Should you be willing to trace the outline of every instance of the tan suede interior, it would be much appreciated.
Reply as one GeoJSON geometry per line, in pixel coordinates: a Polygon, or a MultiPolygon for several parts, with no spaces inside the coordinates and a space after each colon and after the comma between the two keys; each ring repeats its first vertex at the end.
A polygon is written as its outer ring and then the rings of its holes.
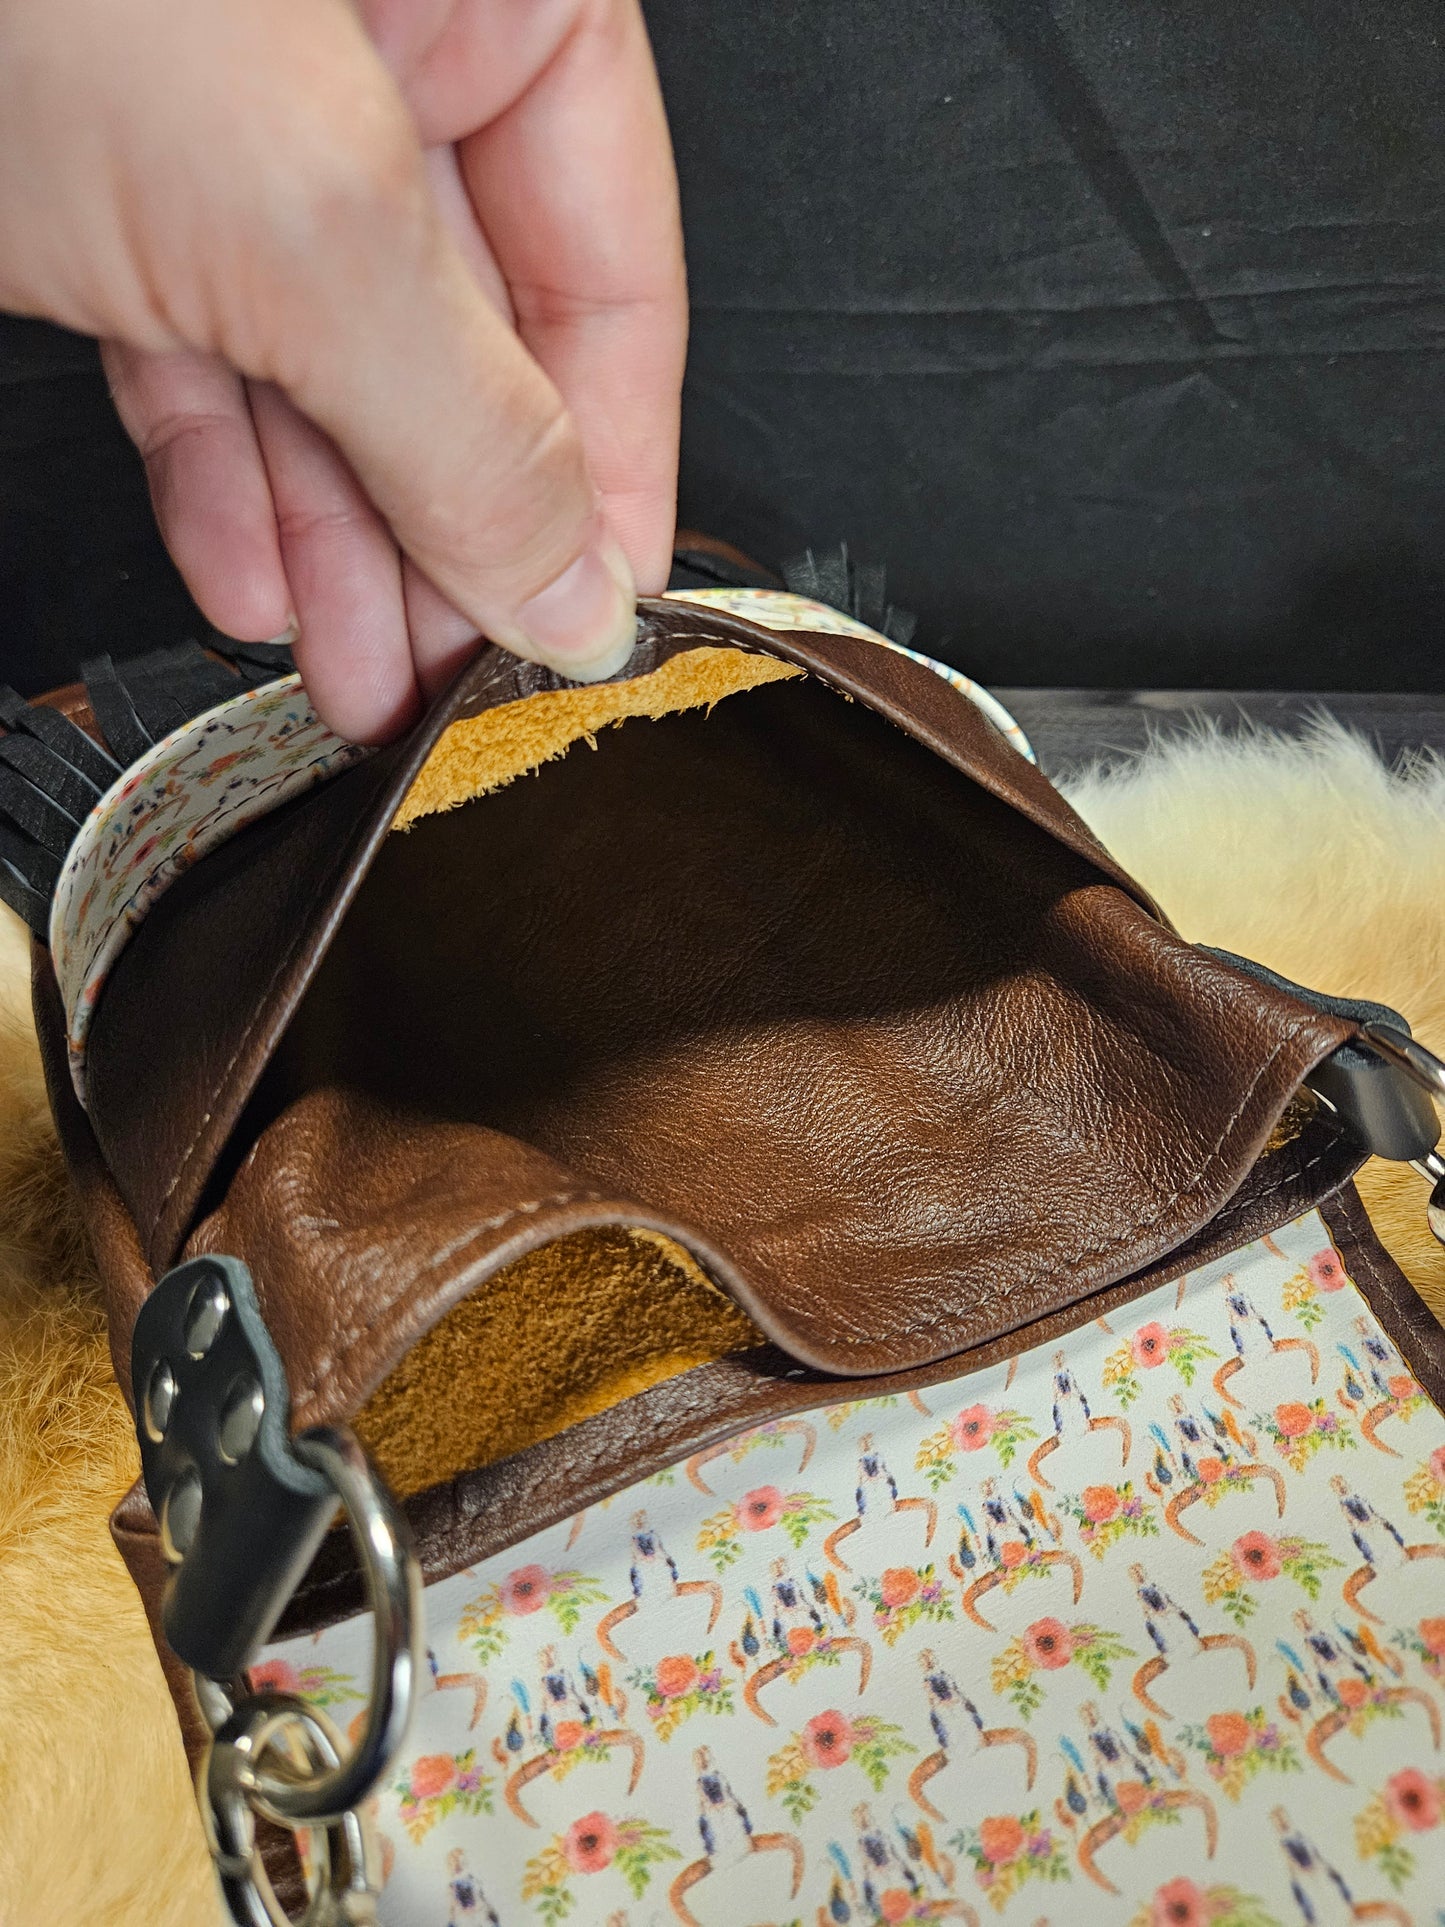
{"type": "Polygon", "coordinates": [[[394,1489],[405,1496],[522,1449],[690,1367],[761,1341],[746,1315],[709,1281],[676,1243],[644,1230],[598,1229],[575,1233],[514,1262],[443,1318],[373,1394],[354,1425],[394,1489]]]}
{"type": "Polygon", "coordinates": [[[937,1280],[971,1295],[945,1317],[972,1317],[991,1252],[1051,1253],[1079,1242],[1076,1200],[1018,1184],[1019,1159],[1057,1131],[1119,1175],[1089,1222],[1101,1249],[1172,1181],[1178,1131],[1155,1143],[1146,1111],[1141,1158],[1115,1157],[1115,1129],[1065,1106],[1048,1122],[1052,1075],[999,1081],[989,1037],[1014,1022],[1018,998],[1045,999],[1075,1054],[1155,1058],[1135,1037],[1135,979],[1152,984],[1152,936],[1130,924],[1125,962],[1102,983],[1093,952],[1096,871],[871,707],[767,657],[709,645],[631,682],[543,693],[452,724],[420,776],[366,876],[273,1057],[234,1147],[236,1189],[259,1184],[255,1222],[283,1216],[272,1261],[311,1263],[305,1225],[402,1301],[416,1279],[444,1313],[362,1407],[358,1428],[399,1490],[410,1493],[539,1440],[691,1366],[758,1343],[758,1328],[676,1248],[626,1229],[630,1213],[697,1230],[701,1247],[727,1254],[764,1325],[844,1320],[875,1298],[909,1339],[940,1324],[937,1280]],[[496,1220],[495,1173],[540,1161],[519,1197],[618,1200],[607,1230],[579,1230],[478,1275],[465,1258],[468,1241],[496,1220]],[[373,1176],[348,1217],[349,1172],[363,1153],[373,1176]],[[247,1150],[273,1145],[275,1182],[247,1150]],[[443,1211],[450,1229],[435,1246],[424,1229],[443,1211]]]}
{"type": "Polygon", "coordinates": [[[393,827],[404,830],[423,817],[453,808],[490,793],[563,754],[577,741],[593,742],[595,731],[633,717],[658,718],[692,708],[709,708],[723,697],[770,682],[802,676],[803,670],[775,658],[710,645],[675,656],[650,675],[626,681],[546,692],[457,721],[443,734],[402,805],[393,827]]]}
{"type": "MultiPolygon", "coordinates": [[[[689,1367],[761,1341],[756,1328],[676,1244],[651,1232],[602,1229],[578,1232],[517,1261],[445,1316],[371,1397],[355,1426],[394,1489],[405,1496],[526,1447],[689,1367]]],[[[706,646],[674,657],[647,678],[545,693],[456,722],[441,738],[395,819],[399,830],[493,792],[630,717],[658,718],[687,708],[708,708],[730,694],[803,674],[779,659],[706,646]]]]}

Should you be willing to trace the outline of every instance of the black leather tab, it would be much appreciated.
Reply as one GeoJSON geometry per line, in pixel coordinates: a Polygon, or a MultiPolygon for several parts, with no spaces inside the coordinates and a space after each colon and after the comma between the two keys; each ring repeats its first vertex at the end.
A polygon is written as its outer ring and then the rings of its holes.
{"type": "MultiPolygon", "coordinates": [[[[1437,1145],[1442,1131],[1431,1097],[1412,1077],[1365,1046],[1345,1045],[1316,1067],[1305,1081],[1371,1153],[1391,1161],[1410,1162],[1424,1158],[1437,1145]]],[[[1222,950],[1211,951],[1254,978],[1294,994],[1311,1007],[1359,1023],[1379,1023],[1411,1035],[1409,1022],[1391,1008],[1369,1000],[1336,998],[1302,987],[1254,962],[1222,950]]]]}
{"type": "Polygon", "coordinates": [[[295,672],[295,660],[290,646],[282,643],[246,643],[222,636],[214,630],[207,638],[207,648],[226,658],[236,671],[244,688],[257,687],[295,672]]]}
{"type": "Polygon", "coordinates": [[[124,685],[140,721],[154,741],[183,726],[203,712],[237,696],[243,687],[231,669],[206,655],[196,642],[188,642],[177,647],[153,652],[117,665],[117,676],[124,685]]]}
{"type": "Polygon", "coordinates": [[[916,617],[909,611],[893,606],[887,599],[885,566],[863,563],[854,558],[845,542],[833,549],[820,552],[809,549],[781,565],[787,590],[825,603],[853,617],[902,646],[909,646],[916,630],[916,617]]]}
{"type": "Polygon", "coordinates": [[[264,1323],[246,1267],[236,1259],[216,1256],[193,1260],[168,1273],[141,1307],[132,1338],[132,1366],[137,1428],[147,1495],[160,1523],[163,1548],[173,1569],[162,1606],[165,1635],[179,1659],[209,1678],[227,1682],[242,1670],[268,1635],[310,1563],[336,1509],[336,1495],[328,1480],[293,1454],[289,1432],[289,1392],[283,1367],[264,1323]]]}
{"type": "Polygon", "coordinates": [[[50,900],[60,866],[52,857],[0,819],[0,899],[18,914],[42,941],[47,939],[50,900]]]}

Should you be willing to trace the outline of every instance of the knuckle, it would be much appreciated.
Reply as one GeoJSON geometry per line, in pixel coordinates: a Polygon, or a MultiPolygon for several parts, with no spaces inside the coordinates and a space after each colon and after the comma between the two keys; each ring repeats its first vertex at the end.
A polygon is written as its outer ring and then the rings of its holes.
{"type": "Polygon", "coordinates": [[[192,409],[162,411],[132,431],[138,451],[147,467],[164,465],[189,443],[210,439],[233,432],[234,422],[222,412],[192,409]]]}
{"type": "Polygon", "coordinates": [[[363,517],[357,510],[336,504],[291,502],[276,504],[276,526],[283,546],[328,547],[345,544],[364,524],[363,517]]]}

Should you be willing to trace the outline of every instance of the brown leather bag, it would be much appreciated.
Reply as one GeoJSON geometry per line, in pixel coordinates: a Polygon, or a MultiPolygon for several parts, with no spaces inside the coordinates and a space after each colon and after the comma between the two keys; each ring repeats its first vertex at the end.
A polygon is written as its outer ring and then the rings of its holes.
{"type": "MultiPolygon", "coordinates": [[[[71,851],[68,1006],[45,943],[36,943],[36,1009],[54,1108],[106,1289],[117,1375],[131,1399],[131,1331],[158,1278],[205,1253],[241,1261],[284,1372],[292,1429],[349,1426],[408,1519],[432,1592],[626,1492],[629,1512],[644,1481],[687,1474],[699,1520],[718,1511],[707,1463],[741,1441],[816,1434],[823,1410],[911,1413],[960,1381],[1128,1329],[1131,1305],[1324,1211],[1331,1243],[1389,1342],[1402,1349],[1422,1399],[1445,1397],[1445,1339],[1370,1235],[1348,1181],[1366,1150],[1358,1088],[1384,1089],[1406,1121],[1395,1155],[1425,1156],[1434,1113],[1396,1069],[1362,1047],[1362,1026],[1389,1015],[1321,1001],[1182,940],[1014,742],[936,668],[814,605],[767,595],[666,599],[643,608],[638,646],[622,677],[581,689],[488,648],[406,739],[360,758],[315,758],[310,781],[238,813],[244,828],[174,828],[247,771],[240,717],[277,664],[211,658],[198,692],[216,710],[142,752],[171,810],[169,872],[154,875],[114,790],[106,833],[71,851]],[[80,975],[70,946],[109,890],[102,968],[80,975]]],[[[186,1673],[160,1634],[170,1561],[139,1485],[117,1512],[114,1532],[155,1627],[193,1754],[207,1739],[186,1673]]],[[[783,1858],[808,1920],[863,1918],[867,1850],[838,1836],[831,1860],[800,1832],[783,1858]]],[[[344,1539],[328,1540],[273,1641],[350,1621],[362,1609],[356,1558],[344,1539]]],[[[609,1820],[596,1848],[564,1828],[544,1873],[517,1874],[537,1918],[578,1897],[642,1821],[609,1820]]],[[[635,1843],[632,1862],[687,1920],[719,1851],[635,1843]]],[[[416,1782],[384,1826],[396,1843],[481,1811],[460,1767],[439,1794],[416,1782]]],[[[136,720],[149,702],[142,679],[98,672],[49,702],[96,742],[119,691],[136,720]]],[[[845,1542],[804,1525],[790,1543],[811,1561],[819,1614],[831,1572],[841,1626],[851,1575],[845,1542]]],[[[986,1609],[968,1599],[966,1524],[946,1618],[928,1626],[929,1658],[986,1609]]],[[[1065,1546],[1048,1459],[1026,1452],[1041,1539],[1065,1546]]],[[[513,1733],[494,1679],[475,1744],[495,1778],[513,1733]]],[[[977,1910],[987,1895],[967,1885],[981,1847],[956,1847],[936,1905],[977,1910]]],[[[52,724],[11,706],[0,751],[24,742],[65,758],[52,724]]],[[[660,1760],[655,1681],[607,1731],[640,1733],[660,1760]]],[[[895,1501],[966,1440],[890,1473],[895,1501]]],[[[1216,1419],[1255,1426],[1252,1412],[1211,1394],[1216,1419]]],[[[0,860],[48,901],[34,863],[0,860]]],[[[984,1561],[984,1501],[966,1512],[984,1561]]],[[[679,1741],[680,1778],[692,1789],[691,1749],[679,1741]]],[[[1023,1433],[1048,1444],[1040,1406],[1023,1433]]]]}

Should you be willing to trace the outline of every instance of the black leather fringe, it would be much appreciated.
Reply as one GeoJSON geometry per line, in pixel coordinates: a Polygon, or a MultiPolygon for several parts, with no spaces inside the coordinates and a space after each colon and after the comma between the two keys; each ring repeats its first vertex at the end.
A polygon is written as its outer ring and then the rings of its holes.
{"type": "Polygon", "coordinates": [[[856,562],[845,543],[820,553],[810,549],[782,564],[782,574],[788,591],[828,604],[905,647],[911,643],[918,622],[913,614],[888,602],[886,594],[886,571],[882,564],[856,562]]]}
{"type": "Polygon", "coordinates": [[[71,843],[92,807],[125,770],[166,734],[237,694],[292,672],[291,649],[278,644],[244,644],[213,634],[205,650],[193,641],[118,664],[105,654],[82,663],[82,677],[101,740],[97,740],[53,707],[25,701],[13,690],[0,684],[0,839],[0,897],[45,941],[52,896],[71,843]]]}
{"type": "MultiPolygon", "coordinates": [[[[192,641],[117,664],[106,654],[88,660],[80,667],[100,743],[52,707],[27,702],[0,684],[0,896],[45,940],[51,899],[69,847],[91,807],[120,774],[166,734],[236,694],[293,672],[294,661],[287,645],[238,643],[213,632],[204,648],[192,641]]],[[[906,646],[917,625],[913,615],[888,603],[883,565],[858,563],[844,544],[821,553],[810,549],[781,568],[787,589],[823,601],[906,646]]],[[[777,578],[706,551],[681,550],[675,557],[673,586],[771,586],[777,578]]]]}

